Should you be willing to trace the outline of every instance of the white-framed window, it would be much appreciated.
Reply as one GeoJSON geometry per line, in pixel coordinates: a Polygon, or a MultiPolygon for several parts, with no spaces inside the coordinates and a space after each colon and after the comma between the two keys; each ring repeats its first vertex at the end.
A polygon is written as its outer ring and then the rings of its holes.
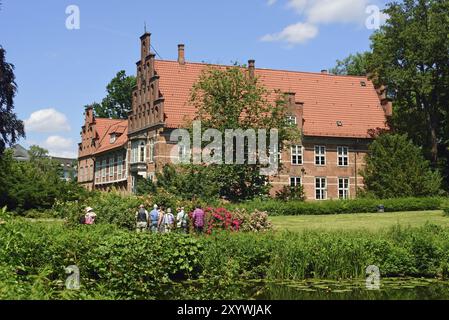
{"type": "Polygon", "coordinates": [[[338,148],[337,146],[338,162],[338,166],[345,167],[349,166],[349,149],[348,147],[340,146],[338,148]]]}
{"type": "Polygon", "coordinates": [[[297,117],[293,115],[288,115],[286,118],[286,123],[291,126],[296,125],[297,125],[297,117]]]}
{"type": "Polygon", "coordinates": [[[121,179],[122,178],[123,168],[123,157],[122,155],[118,155],[117,158],[117,171],[118,179],[121,179]]]}
{"type": "Polygon", "coordinates": [[[146,154],[146,146],[145,141],[133,141],[131,145],[131,163],[139,163],[139,162],[143,163],[145,162],[146,154]]]}
{"type": "Polygon", "coordinates": [[[315,146],[315,164],[318,166],[325,166],[326,164],[326,147],[324,146],[315,146]]]}
{"type": "Polygon", "coordinates": [[[317,177],[315,183],[316,183],[315,188],[316,196],[315,194],[315,199],[318,200],[326,200],[327,198],[327,179],[323,177],[317,177]]]}
{"type": "Polygon", "coordinates": [[[271,147],[270,145],[269,152],[269,164],[274,164],[279,163],[282,159],[282,154],[280,151],[280,147],[277,143],[274,147],[274,150],[271,149],[271,147]]]}
{"type": "Polygon", "coordinates": [[[338,189],[339,199],[340,199],[344,200],[349,199],[350,183],[350,182],[349,178],[339,178],[338,181],[338,189]]]}
{"type": "Polygon", "coordinates": [[[114,160],[114,156],[109,159],[109,176],[112,177],[114,176],[115,167],[114,160]]]}
{"type": "Polygon", "coordinates": [[[140,163],[144,163],[145,161],[146,152],[145,148],[146,150],[146,145],[144,141],[142,141],[141,143],[140,141],[139,150],[139,161],[140,163]]]}
{"type": "Polygon", "coordinates": [[[302,165],[303,163],[303,147],[299,145],[295,145],[291,147],[291,161],[292,165],[302,165]]]}
{"type": "Polygon", "coordinates": [[[178,161],[183,162],[187,160],[188,155],[188,151],[186,146],[180,143],[179,142],[177,146],[178,150],[178,161]]]}
{"type": "Polygon", "coordinates": [[[290,177],[290,186],[293,187],[297,187],[302,185],[301,178],[302,177],[290,177]]]}
{"type": "Polygon", "coordinates": [[[102,179],[104,182],[106,175],[106,169],[107,165],[106,160],[103,160],[102,163],[102,179]]]}
{"type": "Polygon", "coordinates": [[[116,142],[116,134],[114,133],[113,132],[110,136],[110,143],[112,144],[116,142]]]}
{"type": "Polygon", "coordinates": [[[155,158],[155,143],[154,139],[150,139],[149,146],[149,160],[150,162],[154,162],[155,158]]]}
{"type": "Polygon", "coordinates": [[[97,163],[95,163],[95,177],[97,181],[100,177],[101,163],[100,165],[97,161],[97,163]]]}

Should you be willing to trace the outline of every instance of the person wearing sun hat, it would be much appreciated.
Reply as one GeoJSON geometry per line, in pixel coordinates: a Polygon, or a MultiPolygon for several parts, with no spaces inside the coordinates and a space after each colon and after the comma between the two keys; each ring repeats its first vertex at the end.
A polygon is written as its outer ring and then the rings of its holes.
{"type": "Polygon", "coordinates": [[[88,225],[93,225],[97,216],[93,209],[94,208],[88,207],[84,210],[86,211],[85,218],[85,224],[88,225]]]}

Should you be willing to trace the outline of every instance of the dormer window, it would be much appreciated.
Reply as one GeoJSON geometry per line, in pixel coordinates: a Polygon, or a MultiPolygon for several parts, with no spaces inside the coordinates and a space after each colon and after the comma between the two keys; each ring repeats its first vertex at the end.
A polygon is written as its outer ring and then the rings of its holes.
{"type": "Polygon", "coordinates": [[[110,143],[112,144],[116,142],[117,137],[115,133],[112,133],[110,136],[110,143]]]}

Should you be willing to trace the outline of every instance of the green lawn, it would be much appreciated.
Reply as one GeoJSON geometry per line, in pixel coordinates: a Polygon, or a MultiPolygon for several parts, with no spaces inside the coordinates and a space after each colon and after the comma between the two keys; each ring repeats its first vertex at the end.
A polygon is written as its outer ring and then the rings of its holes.
{"type": "Polygon", "coordinates": [[[374,231],[393,226],[399,224],[403,226],[409,226],[416,227],[424,225],[427,222],[442,226],[449,227],[449,217],[445,217],[442,211],[421,211],[417,212],[403,212],[387,213],[365,214],[352,214],[309,216],[302,215],[300,216],[278,216],[270,218],[273,223],[276,230],[303,231],[307,229],[318,230],[316,229],[333,230],[344,230],[365,229],[374,231]]]}

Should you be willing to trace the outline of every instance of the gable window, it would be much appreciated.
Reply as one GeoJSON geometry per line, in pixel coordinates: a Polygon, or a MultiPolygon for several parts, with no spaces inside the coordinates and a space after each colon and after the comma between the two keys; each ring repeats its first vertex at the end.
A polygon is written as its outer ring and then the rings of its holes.
{"type": "Polygon", "coordinates": [[[299,177],[291,177],[290,180],[290,186],[292,187],[296,187],[301,186],[301,178],[299,177]]]}
{"type": "Polygon", "coordinates": [[[343,166],[345,167],[349,165],[349,149],[350,148],[341,146],[337,148],[338,158],[338,166],[343,166]]]}
{"type": "Polygon", "coordinates": [[[318,166],[325,166],[326,164],[326,147],[324,146],[315,146],[315,164],[318,166]]]}
{"type": "Polygon", "coordinates": [[[338,181],[338,189],[339,199],[340,199],[344,200],[349,199],[349,178],[339,178],[338,181]]]}
{"type": "Polygon", "coordinates": [[[315,190],[316,194],[315,199],[318,200],[326,200],[327,198],[327,179],[322,177],[317,177],[316,180],[315,190]]]}
{"type": "Polygon", "coordinates": [[[292,165],[302,165],[303,163],[303,147],[299,145],[295,145],[291,147],[291,161],[292,165]]]}

